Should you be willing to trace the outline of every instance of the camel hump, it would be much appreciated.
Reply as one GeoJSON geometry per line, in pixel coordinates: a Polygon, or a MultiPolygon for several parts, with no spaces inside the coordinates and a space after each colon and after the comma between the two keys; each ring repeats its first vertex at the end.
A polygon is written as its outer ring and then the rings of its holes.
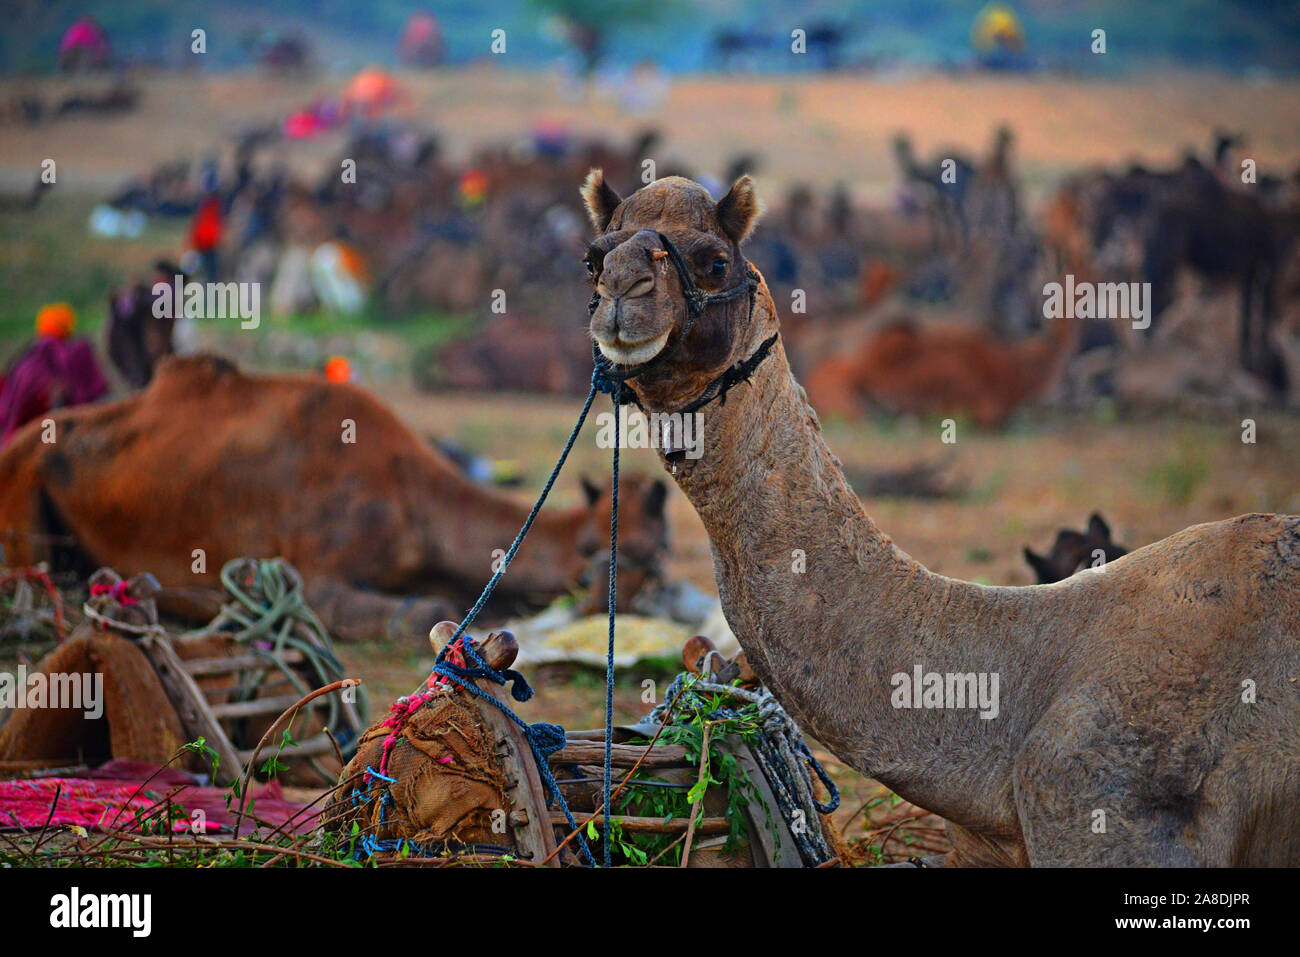
{"type": "Polygon", "coordinates": [[[171,387],[191,387],[200,383],[211,384],[228,377],[238,378],[242,376],[236,364],[228,359],[211,353],[201,353],[191,356],[182,357],[174,355],[166,356],[159,364],[151,389],[161,389],[171,387]]]}

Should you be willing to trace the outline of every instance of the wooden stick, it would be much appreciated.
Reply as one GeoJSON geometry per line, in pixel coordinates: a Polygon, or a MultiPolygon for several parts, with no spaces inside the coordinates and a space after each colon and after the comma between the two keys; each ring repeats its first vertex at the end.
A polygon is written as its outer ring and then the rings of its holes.
{"type": "MultiPolygon", "coordinates": [[[[689,827],[688,819],[666,819],[654,817],[611,815],[611,821],[619,823],[625,831],[635,833],[666,834],[686,833],[689,827]]],[[[701,835],[710,835],[726,833],[730,831],[730,822],[724,817],[701,817],[695,823],[695,833],[701,835]]],[[[559,826],[567,826],[567,822],[562,812],[554,811],[549,813],[551,824],[559,826]]]]}
{"type": "MultiPolygon", "coordinates": [[[[202,676],[235,672],[247,669],[268,667],[272,663],[264,656],[250,654],[224,657],[214,657],[182,659],[183,668],[192,676],[202,676]]],[[[276,653],[274,657],[287,664],[296,664],[305,660],[302,652],[296,649],[286,649],[276,653]]]]}
{"type": "Polygon", "coordinates": [[[681,869],[687,867],[698,816],[703,806],[704,795],[707,790],[707,780],[709,775],[710,757],[708,749],[711,729],[712,725],[706,721],[703,725],[700,766],[697,783],[702,789],[699,798],[692,807],[690,815],[680,865],[681,869]]]}
{"type": "Polygon", "coordinates": [[[224,730],[208,705],[205,697],[185,668],[172,646],[169,638],[153,633],[148,633],[140,637],[139,644],[149,659],[182,723],[187,734],[193,739],[203,737],[208,745],[217,753],[219,760],[214,777],[220,785],[237,780],[241,763],[235,750],[224,730]]]}
{"type": "MultiPolygon", "coordinates": [[[[629,766],[639,762],[650,767],[692,767],[684,747],[677,745],[658,745],[647,751],[645,745],[613,744],[611,762],[613,766],[629,766]]],[[[604,747],[603,742],[577,740],[568,742],[564,748],[550,755],[549,760],[552,764],[573,764],[604,765],[604,747]]]]}
{"type": "Polygon", "coordinates": [[[272,735],[281,725],[287,717],[294,716],[305,705],[316,698],[343,688],[361,684],[361,679],[348,678],[335,682],[311,692],[282,713],[268,728],[254,750],[244,770],[241,780],[239,811],[234,830],[234,839],[238,840],[243,820],[249,785],[256,759],[272,735]]]}

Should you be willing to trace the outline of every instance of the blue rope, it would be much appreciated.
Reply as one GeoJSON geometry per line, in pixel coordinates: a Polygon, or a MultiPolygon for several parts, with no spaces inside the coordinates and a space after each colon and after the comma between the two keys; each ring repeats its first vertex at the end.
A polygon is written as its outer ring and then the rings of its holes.
{"type": "Polygon", "coordinates": [[[605,391],[600,385],[610,382],[598,368],[593,374],[592,385],[573,429],[537,500],[497,570],[492,576],[478,599],[460,623],[449,642],[453,642],[464,635],[490,597],[509,566],[533,524],[560,473],[565,462],[585,422],[597,391],[605,391]]]}
{"type": "Polygon", "coordinates": [[[617,600],[617,553],[619,470],[619,438],[621,434],[621,412],[620,395],[613,392],[613,402],[616,415],[612,459],[612,492],[610,538],[610,554],[608,580],[608,637],[606,671],[606,691],[604,736],[605,754],[603,773],[603,844],[604,866],[611,866],[612,843],[610,839],[611,827],[612,745],[613,730],[612,726],[614,687],[615,620],[617,600]]]}
{"type": "MultiPolygon", "coordinates": [[[[592,384],[576,422],[538,498],[501,563],[436,659],[433,671],[488,702],[520,727],[532,750],[540,777],[546,786],[551,800],[557,802],[572,832],[580,830],[549,767],[548,756],[562,749],[568,741],[562,726],[546,723],[528,724],[503,703],[479,689],[473,682],[482,678],[503,686],[510,682],[512,698],[520,703],[529,700],[534,693],[521,673],[513,670],[498,671],[490,667],[474,647],[474,640],[466,632],[489,599],[527,535],[568,458],[598,392],[612,395],[616,414],[616,439],[613,450],[609,590],[609,629],[606,676],[604,796],[604,865],[610,867],[612,726],[614,679],[615,615],[617,596],[617,541],[619,462],[618,428],[621,424],[621,406],[633,400],[631,392],[623,382],[608,377],[606,364],[598,361],[592,375],[592,384]],[[462,649],[476,667],[464,669],[445,660],[447,649],[463,637],[462,649]]],[[[589,866],[598,866],[582,833],[577,834],[580,848],[589,866]]],[[[368,854],[386,847],[368,836],[362,847],[368,854]]]]}

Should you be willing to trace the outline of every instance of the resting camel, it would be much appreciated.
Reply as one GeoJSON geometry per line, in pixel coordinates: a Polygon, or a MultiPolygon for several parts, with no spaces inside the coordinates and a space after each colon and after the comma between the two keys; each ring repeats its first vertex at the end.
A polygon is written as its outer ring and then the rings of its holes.
{"type": "Polygon", "coordinates": [[[1044,393],[1059,376],[1077,345],[1075,318],[1057,318],[1046,332],[1021,342],[1004,343],[984,329],[951,325],[924,327],[912,321],[898,322],[882,330],[855,352],[826,359],[811,370],[807,387],[811,402],[825,414],[855,416],[864,402],[894,411],[915,414],[968,415],[982,428],[992,428],[1004,422],[1020,405],[1044,393]]]}
{"type": "MultiPolygon", "coordinates": [[[[39,420],[17,433],[0,455],[0,543],[11,566],[47,560],[85,572],[107,565],[127,576],[150,571],[167,590],[158,605],[173,614],[205,620],[215,612],[220,568],[232,558],[283,556],[300,571],[309,601],[333,633],[346,640],[423,633],[435,622],[460,611],[477,595],[524,521],[528,507],[500,493],[476,486],[362,388],[301,376],[245,376],[226,360],[203,356],[165,359],[147,389],[115,402],[54,412],[56,442],[45,444],[39,420]]],[[[500,612],[514,612],[520,604],[543,604],[588,581],[592,605],[605,606],[609,493],[586,486],[586,505],[567,510],[543,509],[498,591],[500,612]]],[[[666,540],[664,482],[629,476],[622,489],[619,542],[632,548],[621,555],[620,598],[628,608],[642,585],[655,579],[666,540]]]]}
{"type": "Polygon", "coordinates": [[[593,170],[582,192],[599,235],[586,254],[596,293],[589,331],[646,411],[671,413],[727,390],[701,407],[705,454],[692,460],[671,447],[659,453],[708,530],[724,614],[757,674],[805,728],[850,766],[949,822],[952,865],[1300,865],[1300,665],[1300,517],[1256,513],[1196,527],[1050,586],[989,587],[934,574],[905,553],[864,513],[788,364],[772,297],[740,252],[760,209],[751,180],[741,177],[718,203],[689,179],[663,178],[622,199],[593,170]],[[996,716],[983,717],[958,692],[997,675],[1001,692],[996,716]],[[924,695],[905,693],[914,669],[923,672],[924,695]]]}

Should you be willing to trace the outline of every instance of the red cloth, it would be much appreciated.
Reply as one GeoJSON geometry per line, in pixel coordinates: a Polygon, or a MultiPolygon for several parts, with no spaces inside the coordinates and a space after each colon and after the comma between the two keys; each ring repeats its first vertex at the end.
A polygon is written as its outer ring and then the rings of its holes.
{"type": "Polygon", "coordinates": [[[26,423],[59,406],[77,405],[97,400],[108,392],[108,384],[99,368],[90,344],[84,341],[40,338],[12,367],[8,375],[0,384],[0,445],[26,423]]]}
{"type": "MultiPolygon", "coordinates": [[[[0,830],[40,830],[49,818],[51,826],[80,826],[92,831],[113,828],[136,830],[136,810],[142,811],[166,796],[190,815],[174,823],[174,831],[189,832],[195,812],[202,811],[206,834],[232,831],[240,802],[235,798],[227,809],[228,788],[202,787],[194,776],[174,769],[164,769],[142,786],[158,768],[147,763],[114,760],[77,778],[46,778],[0,782],[0,830]],[[49,812],[57,791],[59,796],[52,819],[49,812]]],[[[279,782],[272,781],[263,786],[253,785],[248,792],[253,817],[274,827],[279,826],[305,808],[306,804],[285,800],[279,782]]],[[[317,827],[321,804],[299,815],[284,831],[288,833],[305,833],[317,827]]],[[[247,818],[242,833],[256,832],[247,818]]]]}
{"type": "Polygon", "coordinates": [[[222,239],[223,229],[220,199],[215,196],[211,196],[203,201],[197,210],[191,231],[191,243],[196,251],[205,252],[217,247],[222,239]]]}

